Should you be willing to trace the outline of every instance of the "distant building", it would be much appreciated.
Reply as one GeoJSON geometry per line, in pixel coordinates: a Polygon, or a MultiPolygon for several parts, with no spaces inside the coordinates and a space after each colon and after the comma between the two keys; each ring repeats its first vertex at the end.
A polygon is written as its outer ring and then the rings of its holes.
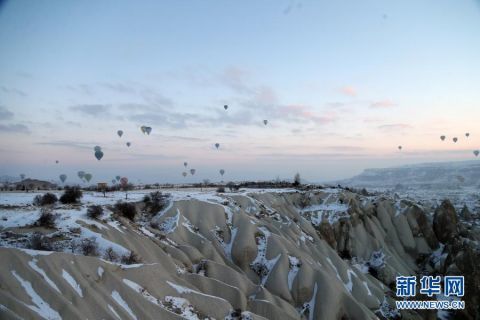
{"type": "Polygon", "coordinates": [[[34,179],[26,179],[21,181],[14,184],[15,190],[20,190],[24,191],[33,190],[49,190],[56,189],[57,185],[51,182],[34,179]]]}
{"type": "Polygon", "coordinates": [[[97,190],[102,191],[106,190],[108,188],[108,184],[105,182],[101,182],[97,183],[97,190]]]}

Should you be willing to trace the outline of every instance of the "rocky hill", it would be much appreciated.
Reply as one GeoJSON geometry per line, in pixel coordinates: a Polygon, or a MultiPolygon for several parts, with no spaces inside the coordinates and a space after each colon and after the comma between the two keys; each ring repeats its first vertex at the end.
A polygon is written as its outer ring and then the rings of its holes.
{"type": "Polygon", "coordinates": [[[417,319],[454,318],[475,319],[480,313],[479,226],[475,214],[465,212],[459,217],[448,200],[432,210],[410,201],[359,193],[337,188],[320,188],[306,191],[288,190],[244,190],[234,193],[218,194],[212,191],[172,191],[167,195],[133,192],[129,196],[130,205],[114,205],[125,196],[119,192],[104,198],[94,193],[84,194],[81,204],[68,205],[56,204],[42,207],[31,205],[34,194],[0,194],[0,319],[13,319],[252,319],[417,319]],[[395,309],[395,275],[421,275],[419,274],[464,275],[466,280],[466,311],[445,311],[401,312],[395,309]]]}

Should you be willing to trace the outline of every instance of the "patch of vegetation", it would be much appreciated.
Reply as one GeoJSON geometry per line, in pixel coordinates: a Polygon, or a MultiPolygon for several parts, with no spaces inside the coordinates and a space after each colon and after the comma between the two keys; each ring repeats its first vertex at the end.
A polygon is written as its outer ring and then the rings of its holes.
{"type": "Polygon", "coordinates": [[[40,217],[38,219],[35,224],[37,226],[53,229],[51,228],[55,228],[55,223],[57,216],[50,211],[42,208],[40,217]]]}
{"type": "Polygon", "coordinates": [[[166,208],[168,203],[168,199],[169,195],[168,194],[164,194],[158,191],[154,192],[152,192],[148,195],[145,195],[143,201],[145,204],[145,209],[149,214],[154,215],[166,208]]]}
{"type": "Polygon", "coordinates": [[[57,196],[55,194],[51,193],[47,193],[43,195],[39,195],[35,196],[33,203],[34,205],[39,206],[51,205],[55,204],[58,200],[57,196]]]}
{"type": "Polygon", "coordinates": [[[122,255],[121,259],[121,263],[124,264],[134,264],[141,263],[141,259],[134,251],[130,251],[128,254],[122,255]]]}
{"type": "Polygon", "coordinates": [[[47,237],[42,234],[38,232],[34,232],[31,236],[28,243],[28,247],[29,249],[38,250],[51,251],[52,249],[48,237],[47,237]]]}
{"type": "Polygon", "coordinates": [[[60,198],[60,202],[64,204],[71,204],[78,203],[82,197],[83,195],[82,191],[77,187],[65,187],[65,191],[60,198]]]}
{"type": "Polygon", "coordinates": [[[114,209],[116,213],[132,221],[134,221],[137,211],[135,204],[131,203],[122,202],[118,202],[117,204],[116,202],[114,209]]]}
{"type": "Polygon", "coordinates": [[[87,216],[92,219],[98,219],[103,213],[103,207],[99,205],[92,205],[88,207],[87,212],[87,216]]]}
{"type": "Polygon", "coordinates": [[[98,244],[95,238],[93,237],[91,238],[85,238],[80,241],[79,248],[82,254],[86,256],[97,256],[99,255],[98,248],[98,244]]]}
{"type": "Polygon", "coordinates": [[[120,259],[119,258],[118,254],[114,251],[112,247],[108,247],[105,251],[103,258],[108,261],[115,262],[116,262],[120,259]]]}
{"type": "Polygon", "coordinates": [[[219,186],[216,191],[218,193],[225,193],[225,187],[221,186],[219,186]]]}

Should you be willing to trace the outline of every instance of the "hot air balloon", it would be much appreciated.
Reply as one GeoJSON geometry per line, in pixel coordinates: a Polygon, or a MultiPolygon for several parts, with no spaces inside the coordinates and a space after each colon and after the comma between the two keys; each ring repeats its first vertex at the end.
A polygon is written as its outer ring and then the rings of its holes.
{"type": "Polygon", "coordinates": [[[97,160],[101,160],[103,158],[104,154],[101,150],[97,151],[96,150],[95,154],[94,154],[97,159],[97,160]]]}
{"type": "Polygon", "coordinates": [[[121,178],[118,174],[115,178],[118,182],[121,178]]]}
{"type": "Polygon", "coordinates": [[[78,175],[79,178],[83,180],[85,175],[85,172],[83,171],[78,171],[77,175],[78,175]]]}
{"type": "Polygon", "coordinates": [[[455,138],[454,136],[453,141],[455,144],[458,140],[458,138],[456,137],[455,138]]]}
{"type": "Polygon", "coordinates": [[[182,175],[184,177],[188,176],[187,175],[187,172],[183,172],[182,175]]]}
{"type": "Polygon", "coordinates": [[[267,125],[268,124],[268,120],[263,120],[264,125],[267,125]]]}
{"type": "Polygon", "coordinates": [[[113,183],[111,184],[116,184],[116,180],[114,179],[113,178],[111,182],[113,183]]]}
{"type": "Polygon", "coordinates": [[[221,174],[222,178],[225,172],[225,170],[224,169],[220,169],[219,172],[221,174]]]}
{"type": "Polygon", "coordinates": [[[120,180],[120,185],[121,183],[122,187],[125,187],[128,183],[128,178],[124,177],[123,176],[120,180]]]}
{"type": "Polygon", "coordinates": [[[121,136],[122,138],[123,132],[122,130],[118,130],[117,133],[117,134],[120,138],[121,136]]]}
{"type": "Polygon", "coordinates": [[[224,109],[227,110],[228,109],[228,105],[224,105],[224,109]]]}
{"type": "Polygon", "coordinates": [[[190,169],[191,176],[192,175],[194,175],[196,171],[195,169],[190,169]]]}
{"type": "Polygon", "coordinates": [[[127,142],[126,144],[128,148],[129,147],[131,146],[131,142],[127,142]]]}
{"type": "Polygon", "coordinates": [[[465,136],[468,138],[470,135],[470,133],[466,133],[465,136]]]}
{"type": "Polygon", "coordinates": [[[63,184],[66,180],[67,178],[67,175],[65,174],[61,174],[59,177],[63,184]]]}
{"type": "Polygon", "coordinates": [[[90,181],[92,178],[93,177],[92,174],[88,173],[87,172],[84,176],[84,177],[87,182],[91,182],[90,181]]]}
{"type": "Polygon", "coordinates": [[[402,150],[402,146],[398,146],[398,149],[401,150],[402,150]]]}
{"type": "Polygon", "coordinates": [[[100,151],[101,151],[101,147],[99,146],[95,146],[94,149],[95,152],[100,151]]]}
{"type": "Polygon", "coordinates": [[[219,149],[220,145],[219,143],[215,143],[216,150],[217,149],[219,149]]]}
{"type": "Polygon", "coordinates": [[[478,156],[480,153],[480,151],[478,150],[477,150],[473,151],[473,152],[476,157],[478,157],[478,156]]]}
{"type": "Polygon", "coordinates": [[[20,174],[21,181],[22,180],[24,180],[26,176],[25,174],[20,174]]]}
{"type": "Polygon", "coordinates": [[[146,127],[145,130],[148,135],[150,135],[150,134],[152,130],[152,128],[150,127],[146,127]]]}
{"type": "Polygon", "coordinates": [[[59,160],[54,161],[56,162],[57,165],[59,162],[59,160]]]}
{"type": "Polygon", "coordinates": [[[443,135],[439,137],[441,138],[440,139],[443,141],[447,138],[445,137],[447,136],[443,135]]]}
{"type": "Polygon", "coordinates": [[[146,126],[142,125],[140,128],[140,129],[144,135],[146,132],[146,126]]]}
{"type": "Polygon", "coordinates": [[[189,165],[187,164],[189,163],[185,162],[183,164],[185,168],[189,165]]]}

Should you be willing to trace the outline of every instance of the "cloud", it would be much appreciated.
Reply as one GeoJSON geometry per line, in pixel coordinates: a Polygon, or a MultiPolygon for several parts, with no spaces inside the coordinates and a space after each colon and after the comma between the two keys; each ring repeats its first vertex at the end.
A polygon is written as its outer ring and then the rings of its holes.
{"type": "Polygon", "coordinates": [[[4,106],[0,106],[0,120],[7,120],[13,118],[13,113],[5,107],[4,106]]]}
{"type": "Polygon", "coordinates": [[[219,77],[220,82],[227,86],[233,91],[237,93],[242,94],[248,93],[249,94],[253,93],[252,91],[252,87],[248,84],[248,80],[251,74],[246,70],[235,66],[232,66],[225,69],[219,77]]]}
{"type": "Polygon", "coordinates": [[[379,101],[376,101],[371,103],[370,106],[372,108],[388,108],[395,107],[396,105],[395,103],[389,100],[383,100],[379,101]]]}
{"type": "Polygon", "coordinates": [[[327,115],[319,116],[313,111],[311,107],[304,105],[285,105],[277,108],[276,118],[285,121],[303,122],[307,121],[316,123],[317,124],[325,124],[333,122],[336,120],[336,117],[331,113],[327,115]]]}
{"type": "Polygon", "coordinates": [[[110,107],[109,105],[99,104],[84,104],[82,105],[78,105],[70,107],[70,110],[81,113],[91,116],[96,117],[101,116],[105,116],[109,115],[110,107]]]}
{"type": "Polygon", "coordinates": [[[27,134],[31,133],[30,129],[26,126],[22,124],[11,124],[7,125],[0,125],[0,132],[16,133],[20,133],[27,134]]]}
{"type": "Polygon", "coordinates": [[[356,97],[358,93],[357,94],[357,89],[351,86],[345,86],[341,88],[340,87],[340,92],[345,95],[351,97],[356,97]]]}
{"type": "Polygon", "coordinates": [[[392,131],[410,129],[414,127],[410,125],[402,123],[396,123],[394,124],[387,124],[379,126],[378,125],[378,129],[386,131],[392,131]]]}
{"type": "Polygon", "coordinates": [[[58,141],[43,142],[39,142],[35,143],[38,145],[42,145],[60,147],[66,147],[84,150],[86,149],[91,150],[95,144],[96,143],[90,142],[80,142],[68,140],[56,140],[58,141]]]}
{"type": "Polygon", "coordinates": [[[4,86],[0,86],[0,92],[2,92],[6,94],[12,94],[24,97],[28,96],[27,95],[25,92],[19,89],[6,87],[4,86]]]}

